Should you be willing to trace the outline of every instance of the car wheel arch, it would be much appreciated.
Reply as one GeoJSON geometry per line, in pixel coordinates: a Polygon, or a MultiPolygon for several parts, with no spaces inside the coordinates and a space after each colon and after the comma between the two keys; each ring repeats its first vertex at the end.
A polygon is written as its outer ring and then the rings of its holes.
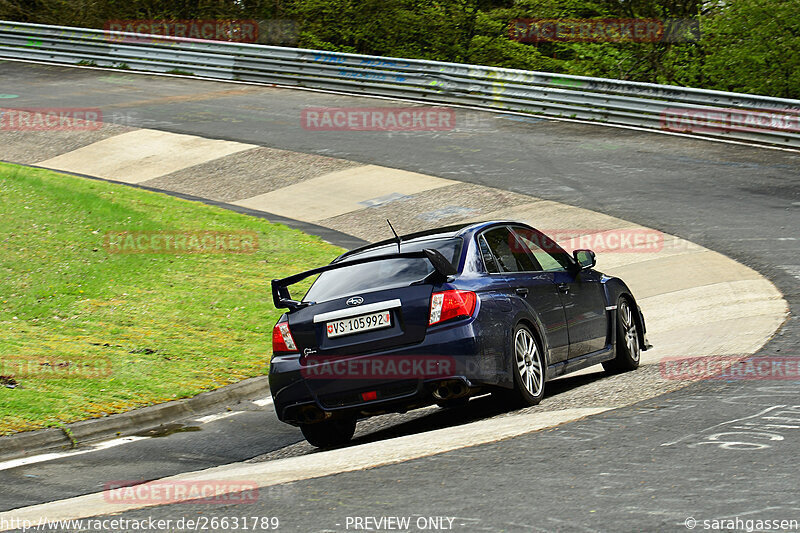
{"type": "Polygon", "coordinates": [[[551,359],[549,345],[546,339],[546,336],[542,334],[542,327],[540,323],[532,317],[523,315],[515,320],[514,325],[511,331],[516,331],[517,327],[521,325],[524,325],[529,328],[542,348],[545,359],[545,365],[549,367],[551,359]]]}
{"type": "Polygon", "coordinates": [[[647,343],[645,336],[645,327],[643,321],[643,317],[641,316],[638,304],[632,294],[629,292],[621,292],[618,296],[617,301],[621,298],[625,299],[634,312],[632,314],[637,327],[637,336],[641,347],[645,347],[647,343]]]}
{"type": "MultiPolygon", "coordinates": [[[[645,337],[646,333],[646,327],[643,317],[640,313],[640,309],[637,302],[630,289],[622,279],[615,277],[605,277],[601,282],[604,288],[607,307],[613,306],[615,310],[620,297],[625,297],[635,312],[633,313],[638,327],[637,332],[641,346],[646,350],[647,342],[645,337]]],[[[616,313],[614,313],[613,323],[611,325],[615,343],[616,341],[616,313]]]]}

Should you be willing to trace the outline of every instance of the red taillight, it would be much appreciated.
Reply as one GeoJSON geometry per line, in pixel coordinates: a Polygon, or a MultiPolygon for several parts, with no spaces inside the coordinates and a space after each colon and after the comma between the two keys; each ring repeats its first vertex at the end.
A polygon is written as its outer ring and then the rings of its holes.
{"type": "Polygon", "coordinates": [[[287,320],[278,322],[274,327],[273,330],[272,346],[273,344],[273,353],[286,352],[293,352],[298,350],[291,334],[287,320]]]}
{"type": "Polygon", "coordinates": [[[377,399],[377,391],[369,391],[361,394],[363,402],[364,401],[373,401],[377,399]]]}
{"type": "Polygon", "coordinates": [[[477,296],[474,292],[458,290],[449,290],[444,292],[432,293],[429,320],[429,325],[431,325],[456,318],[472,316],[476,306],[477,296]]]}

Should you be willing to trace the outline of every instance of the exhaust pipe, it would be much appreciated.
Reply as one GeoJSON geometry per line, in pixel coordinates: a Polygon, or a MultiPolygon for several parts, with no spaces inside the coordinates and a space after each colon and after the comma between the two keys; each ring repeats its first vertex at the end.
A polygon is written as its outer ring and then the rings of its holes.
{"type": "Polygon", "coordinates": [[[299,414],[302,422],[307,424],[319,422],[323,421],[327,416],[328,414],[313,406],[307,406],[302,408],[299,414]]]}
{"type": "Polygon", "coordinates": [[[433,394],[434,398],[438,400],[444,400],[448,398],[450,393],[449,392],[449,388],[445,385],[440,385],[434,390],[433,394]]]}
{"type": "Polygon", "coordinates": [[[469,389],[463,381],[458,380],[442,381],[437,385],[433,392],[433,397],[437,400],[448,400],[458,398],[466,395],[469,391],[469,389]]]}

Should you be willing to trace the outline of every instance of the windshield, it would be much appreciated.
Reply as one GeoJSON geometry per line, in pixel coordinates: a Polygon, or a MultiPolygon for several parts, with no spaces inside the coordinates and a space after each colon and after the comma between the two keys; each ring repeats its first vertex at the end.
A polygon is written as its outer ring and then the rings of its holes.
{"type": "MultiPolygon", "coordinates": [[[[396,258],[356,265],[322,273],[310,288],[303,300],[307,302],[327,301],[357,292],[378,290],[406,286],[424,279],[434,270],[428,260],[421,258],[396,258]]],[[[401,244],[400,252],[413,252],[425,249],[435,249],[457,266],[463,242],[461,238],[442,238],[410,242],[401,244]]],[[[369,250],[346,258],[343,263],[353,259],[393,254],[397,252],[396,243],[369,250]]]]}

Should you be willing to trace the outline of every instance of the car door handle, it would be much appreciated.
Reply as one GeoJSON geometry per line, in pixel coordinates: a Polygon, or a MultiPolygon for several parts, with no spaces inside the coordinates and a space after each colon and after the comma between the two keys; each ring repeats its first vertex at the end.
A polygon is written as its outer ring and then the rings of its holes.
{"type": "Polygon", "coordinates": [[[566,294],[567,293],[569,292],[569,284],[565,283],[559,283],[557,286],[559,291],[566,294]]]}
{"type": "Polygon", "coordinates": [[[515,289],[516,294],[517,294],[524,297],[528,295],[529,291],[527,288],[521,287],[515,289]]]}

